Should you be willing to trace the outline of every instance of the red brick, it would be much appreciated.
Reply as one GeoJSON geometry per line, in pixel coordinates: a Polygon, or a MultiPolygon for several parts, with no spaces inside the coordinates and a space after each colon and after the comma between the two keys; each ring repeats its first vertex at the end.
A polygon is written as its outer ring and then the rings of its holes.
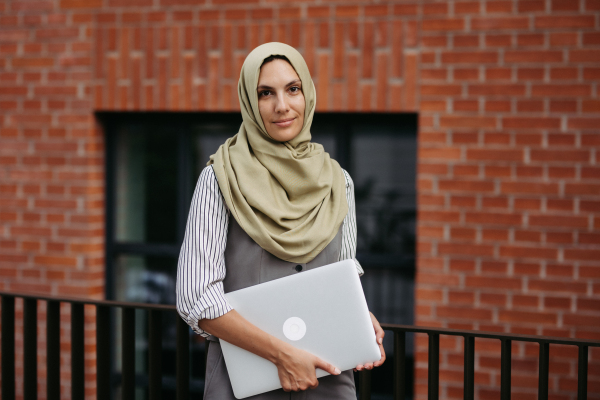
{"type": "Polygon", "coordinates": [[[494,190],[494,186],[493,182],[488,181],[468,180],[460,180],[456,179],[454,180],[439,180],[438,186],[440,190],[455,191],[478,192],[490,192],[494,190]]]}
{"type": "MultiPolygon", "coordinates": [[[[452,305],[459,304],[471,305],[475,302],[475,297],[473,292],[451,291],[448,294],[449,303],[454,304],[452,305]]],[[[439,312],[437,316],[440,316],[439,312]]]]}
{"type": "Polygon", "coordinates": [[[512,43],[512,39],[511,35],[501,34],[487,34],[485,37],[485,43],[486,47],[509,47],[512,43]]]}
{"type": "Polygon", "coordinates": [[[445,51],[447,52],[442,52],[441,57],[442,63],[447,64],[469,64],[478,63],[476,64],[497,63],[498,61],[498,53],[489,51],[473,51],[469,52],[461,51],[445,51]]]}
{"type": "Polygon", "coordinates": [[[511,51],[506,51],[504,57],[505,62],[510,63],[547,63],[560,62],[564,61],[563,58],[563,53],[559,51],[545,50],[527,50],[529,51],[521,50],[513,50],[511,51]]]}
{"type": "Polygon", "coordinates": [[[594,249],[564,249],[564,258],[567,260],[571,260],[592,261],[597,262],[600,258],[600,250],[594,249]]]}
{"type": "Polygon", "coordinates": [[[552,68],[550,71],[550,76],[551,80],[577,80],[579,72],[577,68],[572,68],[552,68]]]}
{"type": "Polygon", "coordinates": [[[600,317],[596,316],[592,316],[584,314],[565,314],[563,317],[563,323],[565,326],[584,327],[592,327],[597,328],[600,324],[600,317]]]}
{"type": "Polygon", "coordinates": [[[536,231],[520,230],[515,230],[514,235],[514,240],[518,242],[540,242],[541,240],[541,233],[536,231]]]}
{"type": "Polygon", "coordinates": [[[515,16],[511,17],[474,17],[471,21],[471,29],[476,30],[492,31],[499,30],[506,30],[525,29],[529,27],[529,21],[528,17],[515,16]]]}
{"type": "Polygon", "coordinates": [[[539,276],[541,269],[539,263],[533,263],[515,262],[514,265],[513,270],[516,275],[524,275],[539,276]]]}
{"type": "Polygon", "coordinates": [[[494,251],[493,246],[486,245],[470,244],[444,243],[438,243],[438,252],[441,254],[451,255],[449,254],[461,255],[484,256],[492,256],[494,251]]]}
{"type": "Polygon", "coordinates": [[[600,233],[596,233],[580,232],[579,235],[579,243],[581,244],[600,245],[600,233]]]}
{"type": "Polygon", "coordinates": [[[453,174],[455,177],[464,176],[477,176],[479,172],[479,167],[475,165],[456,165],[453,169],[453,174]]]}
{"type": "Polygon", "coordinates": [[[550,102],[550,111],[553,112],[576,112],[577,110],[577,102],[574,100],[556,100],[552,99],[550,102]]]}
{"type": "Polygon", "coordinates": [[[512,302],[513,308],[538,308],[540,300],[538,296],[523,295],[515,294],[512,298],[512,302]]]}
{"type": "Polygon", "coordinates": [[[548,28],[552,29],[561,28],[594,28],[594,17],[590,15],[590,16],[583,15],[579,16],[567,16],[563,15],[559,16],[553,16],[536,16],[534,25],[536,29],[543,29],[548,28]]]}
{"type": "Polygon", "coordinates": [[[508,230],[496,229],[482,229],[481,234],[482,240],[485,241],[500,242],[500,241],[504,242],[508,241],[509,237],[509,235],[508,230]]]}
{"type": "Polygon", "coordinates": [[[574,203],[573,200],[569,199],[547,199],[547,201],[546,206],[548,210],[571,211],[573,211],[574,207],[574,203]]]}
{"type": "Polygon", "coordinates": [[[436,313],[438,317],[444,318],[459,319],[468,319],[480,321],[491,320],[492,316],[491,310],[481,309],[477,309],[470,307],[463,307],[441,306],[436,307],[436,313]]]}
{"type": "Polygon", "coordinates": [[[503,225],[520,225],[522,218],[520,214],[505,214],[501,213],[479,212],[470,212],[465,214],[465,221],[468,223],[482,224],[503,225]]]}
{"type": "Polygon", "coordinates": [[[546,275],[548,276],[569,277],[573,277],[574,273],[572,272],[574,271],[573,266],[569,265],[550,264],[546,266],[546,275]]]}
{"type": "Polygon", "coordinates": [[[460,222],[460,213],[456,212],[446,211],[429,211],[421,210],[418,214],[419,222],[460,222]]]}
{"type": "Polygon", "coordinates": [[[522,47],[533,46],[543,46],[545,41],[544,35],[539,33],[528,33],[524,34],[517,34],[517,45],[522,47]]]}
{"type": "MultiPolygon", "coordinates": [[[[477,96],[497,96],[501,95],[510,96],[524,96],[526,88],[524,84],[473,84],[469,86],[469,94],[477,96]]],[[[510,79],[510,71],[507,69],[508,75],[505,79],[510,79]]]]}
{"type": "Polygon", "coordinates": [[[517,278],[486,277],[480,276],[467,276],[465,279],[465,286],[480,289],[494,289],[513,290],[517,290],[521,288],[522,284],[521,279],[517,278]]]}
{"type": "Polygon", "coordinates": [[[419,149],[419,159],[423,160],[426,159],[456,159],[460,158],[460,154],[461,152],[459,148],[451,147],[426,148],[421,147],[419,149]]]}
{"type": "Polygon", "coordinates": [[[548,296],[544,298],[544,307],[550,309],[558,309],[569,310],[571,307],[571,299],[566,297],[558,297],[548,296]]]}
{"type": "Polygon", "coordinates": [[[485,208],[507,208],[509,204],[507,198],[499,197],[482,197],[482,206],[485,208]]]}
{"type": "Polygon", "coordinates": [[[455,35],[453,39],[453,43],[454,47],[478,47],[479,45],[479,37],[476,35],[455,35]]]}
{"type": "Polygon", "coordinates": [[[532,166],[518,166],[516,169],[516,175],[521,178],[527,177],[528,178],[535,177],[540,178],[544,175],[543,174],[544,171],[542,167],[532,166]]]}
{"type": "Polygon", "coordinates": [[[600,112],[600,100],[583,100],[582,103],[582,112],[587,113],[596,113],[600,112]]]}
{"type": "Polygon", "coordinates": [[[569,194],[582,195],[600,195],[600,183],[594,184],[574,183],[572,184],[565,184],[565,193],[571,195],[569,194]]]}
{"type": "Polygon", "coordinates": [[[528,258],[555,259],[556,259],[558,254],[557,250],[549,248],[543,248],[531,246],[532,247],[518,246],[501,246],[499,252],[501,257],[528,258]]]}
{"type": "Polygon", "coordinates": [[[586,293],[587,289],[587,284],[583,282],[569,282],[564,280],[530,279],[528,283],[528,287],[530,291],[551,292],[560,292],[576,294],[582,294],[586,293]]]}
{"type": "Polygon", "coordinates": [[[449,18],[445,19],[424,19],[421,24],[423,31],[460,31],[464,29],[465,25],[464,19],[460,18],[449,18]]]}
{"type": "Polygon", "coordinates": [[[577,298],[577,310],[580,311],[590,311],[597,312],[600,308],[600,299],[581,298],[577,298]]]}
{"type": "Polygon", "coordinates": [[[77,267],[77,257],[69,257],[47,256],[37,256],[33,258],[36,264],[45,265],[62,266],[73,267],[77,267]]]}
{"type": "Polygon", "coordinates": [[[519,193],[542,194],[554,194],[558,195],[559,188],[558,184],[552,183],[524,182],[501,182],[501,193],[519,193]]]}
{"type": "Polygon", "coordinates": [[[498,317],[499,321],[512,323],[533,324],[556,324],[557,320],[557,315],[553,313],[538,312],[512,311],[507,311],[499,310],[498,317]]]}
{"type": "Polygon", "coordinates": [[[532,226],[559,227],[584,228],[588,226],[588,221],[586,217],[574,216],[540,215],[529,215],[529,224],[532,226]]]}
{"type": "Polygon", "coordinates": [[[553,96],[557,94],[555,93],[560,93],[561,97],[571,97],[590,96],[592,89],[590,85],[582,84],[568,84],[563,85],[553,84],[548,84],[546,85],[532,85],[531,92],[533,96],[553,96]]]}
{"type": "Polygon", "coordinates": [[[450,236],[452,239],[465,240],[475,240],[476,235],[476,231],[474,229],[466,228],[452,228],[450,232],[450,236]]]}
{"type": "Polygon", "coordinates": [[[457,14],[478,14],[480,11],[480,2],[478,1],[459,1],[454,3],[454,12],[457,14]]]}

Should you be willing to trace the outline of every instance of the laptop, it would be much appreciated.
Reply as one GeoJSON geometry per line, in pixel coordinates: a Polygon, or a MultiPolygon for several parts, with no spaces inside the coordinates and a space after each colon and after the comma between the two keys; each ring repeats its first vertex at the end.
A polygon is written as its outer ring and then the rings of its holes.
{"type": "MultiPolygon", "coordinates": [[[[243,317],[264,331],[298,348],[308,351],[343,371],[354,368],[358,365],[379,360],[381,356],[360,281],[353,260],[342,261],[225,294],[228,301],[243,317]]],[[[276,366],[269,361],[220,339],[223,355],[235,397],[239,399],[281,388],[276,366]]],[[[317,378],[329,375],[324,370],[316,369],[317,378]]]]}

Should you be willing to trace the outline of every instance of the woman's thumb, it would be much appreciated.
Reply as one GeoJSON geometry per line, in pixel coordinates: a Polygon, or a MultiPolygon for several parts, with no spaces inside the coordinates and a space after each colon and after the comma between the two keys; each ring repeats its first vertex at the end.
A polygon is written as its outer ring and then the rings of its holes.
{"type": "Polygon", "coordinates": [[[317,357],[316,360],[315,366],[320,369],[324,370],[332,375],[338,375],[342,372],[339,369],[317,357]]]}

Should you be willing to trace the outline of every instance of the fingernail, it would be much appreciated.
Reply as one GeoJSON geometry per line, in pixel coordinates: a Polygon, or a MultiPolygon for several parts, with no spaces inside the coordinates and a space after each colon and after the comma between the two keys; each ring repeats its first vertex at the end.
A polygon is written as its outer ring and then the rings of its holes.
{"type": "Polygon", "coordinates": [[[334,371],[336,375],[338,375],[342,372],[337,368],[336,367],[334,371]]]}
{"type": "Polygon", "coordinates": [[[379,344],[382,344],[383,339],[381,338],[379,338],[378,341],[379,344]]]}

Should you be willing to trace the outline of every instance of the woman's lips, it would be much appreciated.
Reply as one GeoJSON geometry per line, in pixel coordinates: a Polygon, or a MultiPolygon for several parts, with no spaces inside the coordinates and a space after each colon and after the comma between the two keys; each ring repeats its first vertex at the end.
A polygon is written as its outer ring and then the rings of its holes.
{"type": "Polygon", "coordinates": [[[280,120],[278,121],[274,121],[274,125],[275,124],[280,127],[286,127],[290,126],[293,122],[295,118],[291,118],[291,119],[280,120]]]}

